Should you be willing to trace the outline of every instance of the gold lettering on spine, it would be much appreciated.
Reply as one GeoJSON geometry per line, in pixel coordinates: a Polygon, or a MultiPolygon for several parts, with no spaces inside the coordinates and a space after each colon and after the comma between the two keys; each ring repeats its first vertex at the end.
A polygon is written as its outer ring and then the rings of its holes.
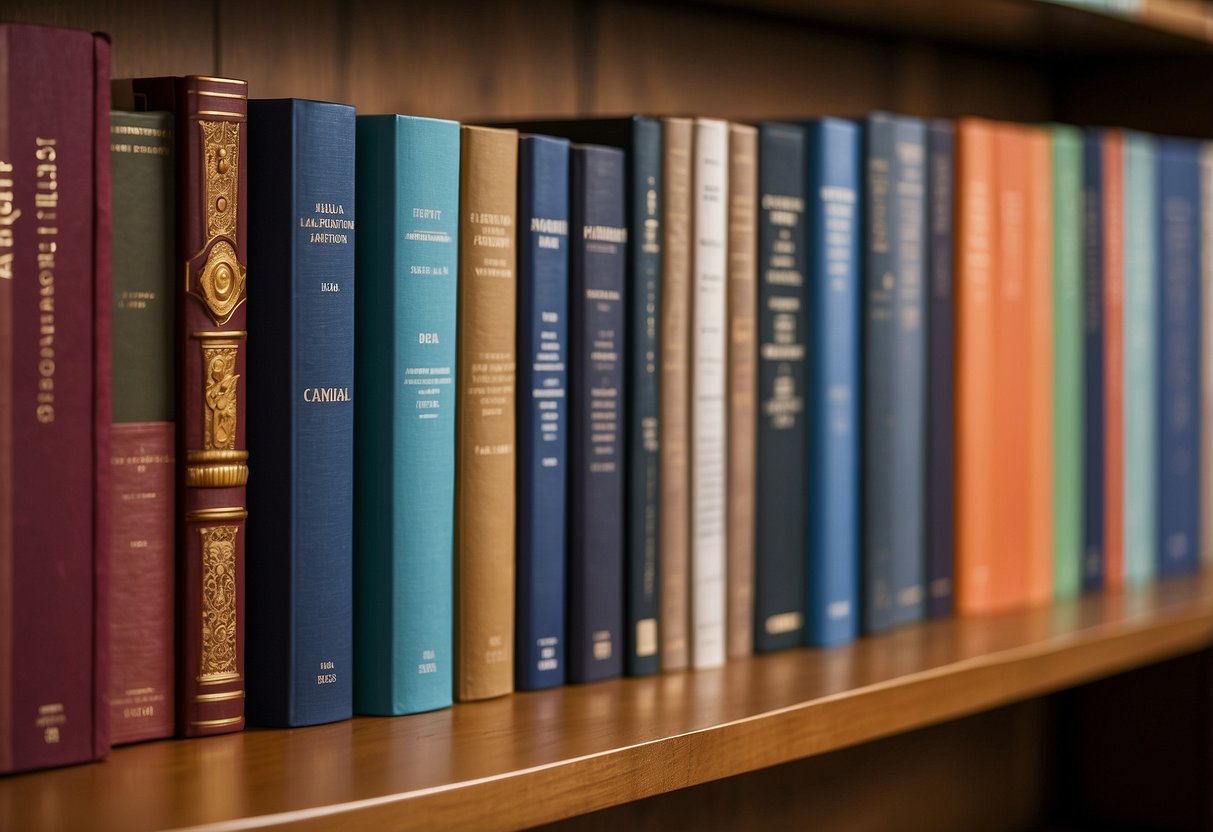
{"type": "Polygon", "coordinates": [[[198,529],[201,540],[201,616],[200,657],[198,681],[211,684],[239,678],[237,654],[236,579],[236,538],[239,527],[232,525],[204,526],[198,529]]]}

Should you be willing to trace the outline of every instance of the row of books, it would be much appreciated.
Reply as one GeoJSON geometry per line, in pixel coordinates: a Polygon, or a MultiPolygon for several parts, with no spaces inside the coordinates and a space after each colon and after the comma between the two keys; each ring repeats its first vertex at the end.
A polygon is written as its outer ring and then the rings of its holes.
{"type": "Polygon", "coordinates": [[[367,714],[406,714],[526,689],[696,667],[799,644],[829,646],[925,617],[994,612],[1196,568],[1200,543],[1202,342],[1202,236],[1213,215],[1213,155],[1202,143],[1118,130],[873,116],[743,125],[715,119],[635,116],[480,127],[401,115],[359,116],[347,105],[298,100],[249,100],[244,82],[199,76],[113,82],[105,39],[67,30],[5,26],[10,114],[0,148],[0,590],[0,772],[99,758],[112,743],[237,730],[250,723],[299,726],[367,714]]]}

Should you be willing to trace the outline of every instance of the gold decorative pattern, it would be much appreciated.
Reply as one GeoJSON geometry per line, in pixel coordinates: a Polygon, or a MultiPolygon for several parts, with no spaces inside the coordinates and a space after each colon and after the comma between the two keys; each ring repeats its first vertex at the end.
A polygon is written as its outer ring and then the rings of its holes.
{"type": "Polygon", "coordinates": [[[220,508],[204,508],[187,511],[185,517],[185,522],[203,522],[210,523],[228,520],[243,520],[247,518],[247,510],[241,507],[224,507],[220,508]]]}
{"type": "Polygon", "coordinates": [[[203,466],[187,466],[186,475],[186,486],[193,488],[222,488],[237,487],[246,485],[248,480],[248,465],[230,464],[216,465],[212,464],[203,466]]]}
{"type": "Polygon", "coordinates": [[[216,345],[212,346],[204,345],[202,349],[204,377],[204,450],[224,449],[231,450],[235,448],[237,421],[237,385],[240,377],[235,371],[239,346],[216,345]]]}
{"type": "Polygon", "coordinates": [[[223,236],[235,240],[237,227],[237,199],[239,152],[239,124],[227,121],[200,121],[203,138],[204,188],[207,240],[223,236]],[[217,206],[222,199],[222,210],[217,206]]]}
{"type": "Polygon", "coordinates": [[[212,683],[240,677],[237,662],[236,571],[236,538],[239,527],[232,525],[199,527],[201,542],[201,625],[199,681],[212,683]]]}
{"type": "MultiPolygon", "coordinates": [[[[216,323],[221,325],[231,318],[232,314],[242,301],[245,278],[245,271],[238,261],[233,246],[225,240],[219,240],[211,249],[198,280],[202,298],[216,323]]],[[[224,198],[219,197],[221,204],[224,198]]]]}

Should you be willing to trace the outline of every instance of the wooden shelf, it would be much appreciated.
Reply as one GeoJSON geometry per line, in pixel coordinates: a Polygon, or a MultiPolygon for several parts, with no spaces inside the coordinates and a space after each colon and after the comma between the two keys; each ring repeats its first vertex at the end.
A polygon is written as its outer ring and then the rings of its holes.
{"type": "Polygon", "coordinates": [[[994,617],[928,622],[831,650],[798,649],[731,663],[722,668],[519,694],[427,714],[395,718],[365,718],[306,729],[260,730],[196,740],[167,741],[117,749],[107,762],[0,779],[0,828],[126,830],[196,827],[211,830],[294,828],[441,829],[453,827],[512,829],[539,824],[842,748],[1023,700],[1213,645],[1213,575],[1165,582],[1141,591],[1088,597],[1074,602],[994,617]]]}

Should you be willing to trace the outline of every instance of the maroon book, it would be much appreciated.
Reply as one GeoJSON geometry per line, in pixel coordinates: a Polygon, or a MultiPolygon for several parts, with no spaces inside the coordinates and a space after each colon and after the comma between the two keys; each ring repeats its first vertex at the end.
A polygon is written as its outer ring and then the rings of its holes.
{"type": "Polygon", "coordinates": [[[191,76],[139,79],[115,83],[115,103],[123,109],[164,110],[175,113],[178,224],[176,249],[178,274],[183,276],[177,296],[176,438],[177,488],[177,559],[176,732],[189,737],[229,732],[244,728],[244,553],[248,452],[246,448],[246,309],[247,145],[246,136],[247,84],[241,81],[191,76]]]}
{"type": "Polygon", "coordinates": [[[102,758],[108,751],[106,568],[109,541],[110,277],[109,40],[86,32],[24,25],[0,25],[0,771],[13,772],[102,758]]]}

